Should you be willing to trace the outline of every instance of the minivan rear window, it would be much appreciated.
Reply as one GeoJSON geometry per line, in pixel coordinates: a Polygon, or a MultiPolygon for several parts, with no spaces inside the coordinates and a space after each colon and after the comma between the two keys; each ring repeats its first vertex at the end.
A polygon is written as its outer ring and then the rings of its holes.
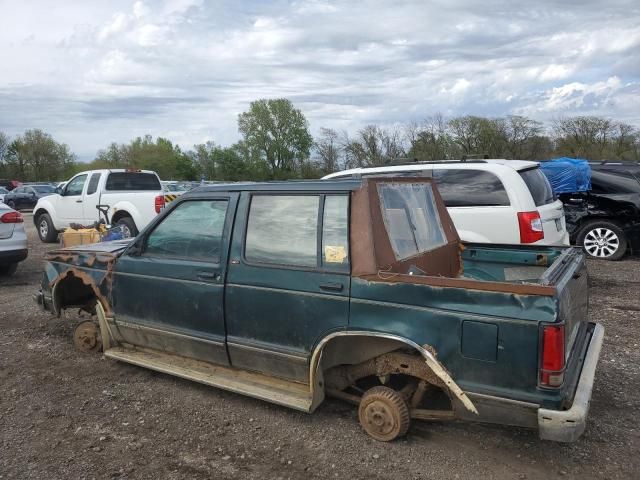
{"type": "Polygon", "coordinates": [[[107,179],[105,189],[113,191],[149,191],[162,190],[160,182],[156,175],[151,173],[135,172],[111,172],[107,179]]]}
{"type": "Polygon", "coordinates": [[[486,171],[466,169],[433,169],[433,175],[438,189],[444,202],[447,207],[475,207],[506,206],[510,205],[509,197],[501,180],[494,174],[486,171]]]}
{"type": "Polygon", "coordinates": [[[529,190],[536,206],[540,206],[555,202],[555,196],[548,180],[542,171],[537,166],[536,168],[519,171],[519,173],[529,190]]]}

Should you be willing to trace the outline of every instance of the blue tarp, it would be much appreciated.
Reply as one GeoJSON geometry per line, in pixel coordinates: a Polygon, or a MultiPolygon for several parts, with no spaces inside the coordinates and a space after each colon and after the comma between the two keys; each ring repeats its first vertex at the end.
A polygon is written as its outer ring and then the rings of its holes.
{"type": "Polygon", "coordinates": [[[587,160],[566,157],[562,157],[547,161],[540,162],[540,168],[547,177],[555,193],[569,193],[587,191],[591,189],[591,168],[587,160]]]}

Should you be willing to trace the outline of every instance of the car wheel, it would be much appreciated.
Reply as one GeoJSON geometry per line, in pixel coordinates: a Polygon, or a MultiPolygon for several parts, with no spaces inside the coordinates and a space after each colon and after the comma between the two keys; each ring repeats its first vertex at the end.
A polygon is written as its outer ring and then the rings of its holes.
{"type": "Polygon", "coordinates": [[[17,210],[16,207],[15,202],[13,200],[9,200],[8,202],[7,200],[7,206],[11,208],[12,209],[17,210]]]}
{"type": "Polygon", "coordinates": [[[13,264],[4,265],[0,265],[0,275],[6,276],[10,276],[14,274],[17,271],[18,263],[11,263],[13,264]]]}
{"type": "Polygon", "coordinates": [[[42,242],[48,243],[52,243],[57,240],[58,234],[54,227],[50,216],[46,213],[39,215],[37,222],[37,229],[39,237],[42,242]]]}
{"type": "Polygon", "coordinates": [[[135,223],[131,217],[124,217],[119,219],[116,223],[116,225],[120,226],[123,232],[124,238],[128,238],[137,236],[138,232],[135,223]]]}
{"type": "Polygon", "coordinates": [[[580,232],[577,239],[578,245],[582,247],[586,254],[593,258],[608,260],[619,260],[625,255],[627,248],[628,241],[622,229],[616,224],[612,222],[603,220],[588,223],[580,232]]]}
{"type": "Polygon", "coordinates": [[[358,412],[359,421],[365,432],[378,441],[391,441],[406,434],[410,425],[410,415],[408,406],[402,394],[390,388],[383,386],[378,386],[370,389],[365,392],[361,399],[358,412]]]}

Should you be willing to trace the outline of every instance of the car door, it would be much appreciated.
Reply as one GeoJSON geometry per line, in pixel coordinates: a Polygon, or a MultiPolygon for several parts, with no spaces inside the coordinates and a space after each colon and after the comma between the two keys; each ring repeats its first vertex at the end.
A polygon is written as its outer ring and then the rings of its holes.
{"type": "Polygon", "coordinates": [[[95,172],[90,175],[87,186],[86,192],[85,192],[82,204],[83,208],[83,217],[87,222],[100,221],[100,214],[97,208],[96,208],[100,201],[100,192],[98,187],[102,173],[100,172],[95,172]]]}
{"type": "Polygon", "coordinates": [[[350,284],[348,229],[349,195],[293,193],[244,193],[240,204],[231,257],[225,299],[228,350],[232,366],[307,383],[309,359],[314,345],[329,332],[346,328],[348,323],[350,284]]]}
{"type": "Polygon", "coordinates": [[[230,231],[236,204],[237,194],[220,195],[194,198],[179,203],[164,216],[158,219],[118,260],[115,268],[112,298],[115,322],[126,341],[132,344],[152,348],[223,365],[229,364],[225,344],[224,289],[230,231]]]}
{"type": "Polygon", "coordinates": [[[15,210],[19,210],[22,208],[22,204],[24,192],[25,187],[17,187],[11,192],[10,196],[6,200],[7,204],[12,205],[15,210]]]}
{"type": "Polygon", "coordinates": [[[38,199],[38,195],[36,191],[33,187],[26,187],[25,192],[23,204],[23,208],[33,209],[38,199]]]}
{"type": "Polygon", "coordinates": [[[79,174],[71,179],[67,184],[58,201],[57,206],[57,215],[62,225],[56,225],[57,227],[64,226],[68,226],[72,223],[80,223],[78,224],[90,223],[85,221],[83,213],[83,194],[88,175],[86,174],[79,174]]]}

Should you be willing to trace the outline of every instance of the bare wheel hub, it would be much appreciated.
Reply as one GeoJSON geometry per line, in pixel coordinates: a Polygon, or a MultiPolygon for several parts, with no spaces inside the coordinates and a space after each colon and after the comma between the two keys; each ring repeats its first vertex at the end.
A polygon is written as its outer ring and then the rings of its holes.
{"type": "Polygon", "coordinates": [[[73,338],[75,346],[81,351],[86,352],[96,352],[102,350],[102,342],[99,329],[93,321],[84,321],[75,327],[73,338]]]}
{"type": "Polygon", "coordinates": [[[370,389],[363,396],[359,408],[359,419],[362,427],[368,434],[377,440],[382,441],[390,441],[405,434],[409,428],[410,420],[409,409],[402,395],[398,392],[390,388],[382,386],[378,386],[370,389]]]}

